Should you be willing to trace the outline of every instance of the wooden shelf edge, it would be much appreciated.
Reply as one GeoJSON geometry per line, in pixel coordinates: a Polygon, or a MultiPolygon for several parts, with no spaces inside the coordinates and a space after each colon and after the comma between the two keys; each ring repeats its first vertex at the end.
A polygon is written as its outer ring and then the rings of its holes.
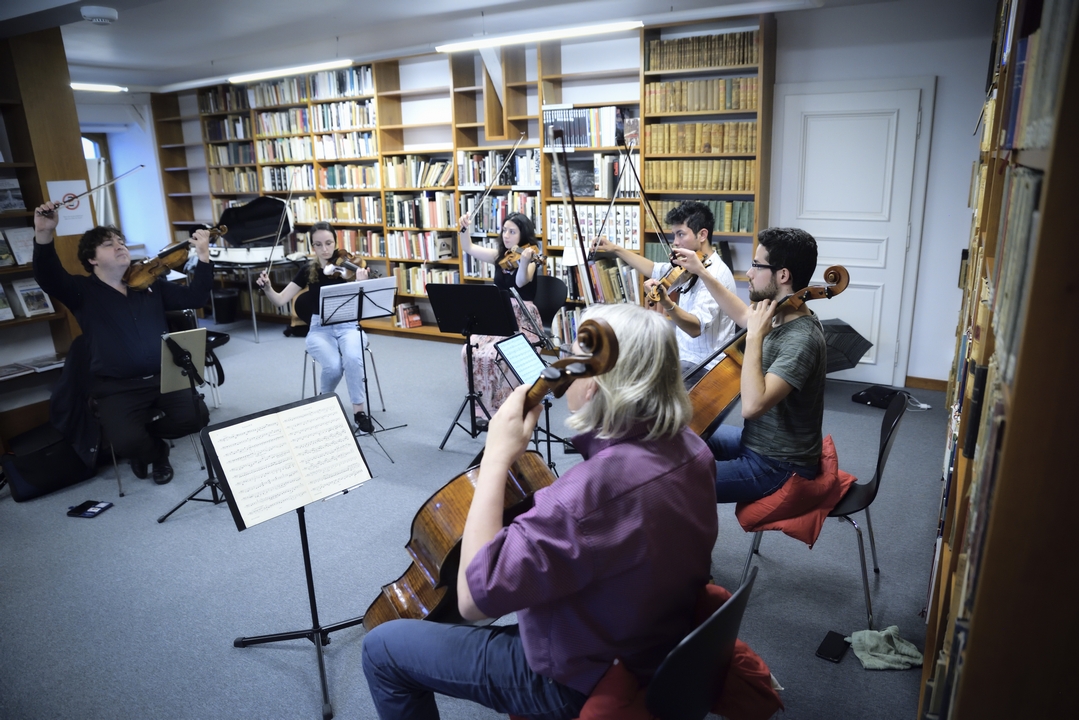
{"type": "Polygon", "coordinates": [[[27,317],[16,317],[15,319],[0,322],[0,329],[21,325],[65,319],[66,315],[63,311],[53,313],[38,315],[27,317]]]}
{"type": "Polygon", "coordinates": [[[443,333],[437,329],[437,326],[425,325],[415,328],[407,328],[397,327],[389,317],[363,321],[363,329],[369,333],[403,337],[408,337],[460,344],[464,342],[464,337],[458,334],[443,333]]]}

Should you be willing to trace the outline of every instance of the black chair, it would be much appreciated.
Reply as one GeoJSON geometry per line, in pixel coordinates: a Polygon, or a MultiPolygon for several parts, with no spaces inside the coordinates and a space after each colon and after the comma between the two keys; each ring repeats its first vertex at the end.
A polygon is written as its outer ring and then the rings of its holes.
{"type": "Polygon", "coordinates": [[[699,720],[707,715],[715,701],[722,694],[742,619],[757,573],[754,567],[748,578],[719,609],[681,641],[665,658],[647,688],[646,703],[648,710],[660,720],[699,720]]]}
{"type": "MultiPolygon", "coordinates": [[[[878,564],[869,508],[878,493],[883,471],[895,439],[895,433],[907,409],[907,394],[899,391],[892,399],[885,412],[881,427],[879,447],[875,471],[871,480],[865,483],[851,485],[847,491],[828,516],[844,520],[852,526],[857,534],[868,623],[868,628],[872,629],[873,619],[863,538],[861,528],[850,516],[860,511],[865,512],[875,573],[879,574],[880,570],[878,564]]],[[[754,537],[743,572],[743,581],[748,571],[754,554],[758,552],[763,532],[758,531],[754,537]]]]}
{"type": "Polygon", "coordinates": [[[568,294],[568,289],[566,285],[560,278],[544,275],[536,275],[535,280],[537,287],[536,295],[533,302],[539,311],[544,328],[549,334],[554,318],[560,309],[565,305],[568,294]]]}

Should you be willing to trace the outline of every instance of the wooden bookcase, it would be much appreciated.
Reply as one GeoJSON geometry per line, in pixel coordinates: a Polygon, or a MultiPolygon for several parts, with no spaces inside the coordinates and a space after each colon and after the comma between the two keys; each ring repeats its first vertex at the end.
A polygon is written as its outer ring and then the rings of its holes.
{"type": "MultiPolygon", "coordinates": [[[[319,95],[314,74],[242,86],[220,86],[199,90],[199,113],[214,219],[231,202],[245,202],[257,194],[286,195],[280,172],[292,168],[312,182],[294,187],[292,206],[296,227],[302,235],[317,218],[332,221],[378,273],[398,276],[400,302],[419,304],[425,324],[422,328],[397,328],[391,319],[370,321],[371,330],[460,341],[460,336],[438,334],[422,286],[423,282],[467,282],[488,280],[490,270],[461,255],[455,221],[482,194],[487,175],[471,173],[473,165],[495,170],[523,132],[526,138],[516,153],[520,158],[538,157],[539,179],[495,185],[487,203],[495,207],[479,235],[490,244],[498,242],[501,215],[517,210],[532,216],[548,257],[548,273],[566,275],[561,266],[562,243],[552,243],[552,216],[564,241],[571,226],[554,191],[551,152],[545,152],[543,107],[552,105],[587,111],[614,106],[641,122],[635,161],[647,185],[650,162],[705,158],[704,152],[640,154],[646,128],[681,122],[741,120],[757,124],[756,147],[739,153],[707,154],[707,159],[753,160],[752,189],[736,193],[701,190],[649,193],[652,199],[744,199],[755,203],[751,231],[715,234],[748,248],[735,257],[751,256],[754,234],[766,217],[772,85],[774,81],[775,25],[772,15],[742,19],[729,27],[759,26],[758,62],[748,65],[649,70],[649,43],[677,37],[725,33],[727,25],[684,25],[646,29],[614,41],[630,44],[629,52],[606,53],[606,37],[501,48],[500,88],[476,52],[385,60],[336,72],[369,72],[370,81],[360,93],[319,95]],[[759,102],[754,109],[735,112],[652,113],[642,102],[647,84],[687,79],[716,79],[742,76],[756,77],[759,102]],[[450,174],[440,183],[391,187],[393,167],[449,163],[450,174]],[[327,158],[320,145],[361,132],[374,143],[361,157],[327,158]],[[343,104],[374,106],[374,125],[344,126],[337,115],[326,124],[316,117],[343,104]],[[323,180],[334,166],[377,175],[378,186],[333,188],[323,180]],[[246,122],[250,134],[221,136],[226,125],[246,122]],[[437,211],[424,219],[419,206],[433,204],[437,211]],[[218,181],[243,175],[243,187],[218,181]],[[400,217],[417,218],[403,225],[400,217]]],[[[192,163],[180,162],[192,140],[175,130],[188,120],[165,95],[153,106],[173,226],[199,221],[199,200],[208,194],[185,185],[192,163]]],[[[643,254],[650,230],[642,202],[634,195],[614,201],[622,236],[643,254]]],[[[577,198],[585,233],[598,227],[610,201],[598,197],[577,198]]],[[[620,150],[612,141],[605,146],[580,148],[570,155],[572,164],[617,158],[620,150]]]]}
{"type": "MultiPolygon", "coordinates": [[[[63,180],[89,180],[81,146],[80,132],[61,33],[57,27],[0,41],[0,107],[13,157],[0,164],[0,175],[17,178],[26,210],[0,214],[0,227],[32,227],[33,209],[48,197],[47,182],[63,180]]],[[[12,328],[47,322],[55,352],[65,354],[79,329],[73,315],[55,301],[56,313],[0,322],[0,343],[12,328]]],[[[0,413],[0,452],[6,439],[47,421],[48,401],[40,401],[0,413]]],[[[56,237],[57,252],[68,272],[86,274],[77,259],[78,236],[56,237]]],[[[0,269],[0,282],[32,276],[32,266],[23,265],[0,269]]],[[[0,382],[0,394],[24,386],[25,376],[0,382]]]]}
{"type": "Polygon", "coordinates": [[[933,570],[919,718],[1064,717],[1074,712],[1068,691],[1072,649],[1079,637],[1071,618],[1072,557],[1078,549],[1071,516],[1079,494],[1062,461],[1073,438],[1070,417],[1079,400],[1069,349],[1079,340],[1076,323],[1068,319],[1075,292],[1072,269],[1079,258],[1072,236],[1079,214],[1074,197],[1079,142],[1070,125],[1079,109],[1079,51],[1074,4],[1013,1],[1000,4],[982,149],[971,194],[975,212],[963,283],[965,294],[958,329],[956,361],[948,395],[954,420],[947,439],[939,542],[933,570]],[[1023,51],[1040,47],[1036,63],[1023,51]],[[1052,7],[1065,15],[1042,16],[1052,7]]]}

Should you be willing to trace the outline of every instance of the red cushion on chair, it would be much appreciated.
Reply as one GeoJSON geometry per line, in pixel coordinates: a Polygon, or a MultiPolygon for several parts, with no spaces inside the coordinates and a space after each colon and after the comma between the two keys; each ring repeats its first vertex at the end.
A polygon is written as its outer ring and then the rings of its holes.
{"type": "Polygon", "coordinates": [[[843,497],[850,485],[858,479],[839,469],[837,455],[830,435],[823,438],[820,473],[815,479],[809,480],[795,474],[776,492],[752,503],[739,503],[736,507],[736,517],[745,531],[778,530],[813,547],[828,514],[843,497]]]}

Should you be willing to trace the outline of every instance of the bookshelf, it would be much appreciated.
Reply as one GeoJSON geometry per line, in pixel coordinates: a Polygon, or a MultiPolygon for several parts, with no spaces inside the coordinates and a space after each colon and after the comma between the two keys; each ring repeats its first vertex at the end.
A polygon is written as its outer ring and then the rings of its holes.
{"type": "MultiPolygon", "coordinates": [[[[89,182],[81,147],[80,132],[61,33],[57,27],[0,41],[0,110],[6,131],[5,162],[0,165],[0,177],[16,178],[26,209],[0,213],[0,228],[32,228],[32,209],[48,198],[48,181],[79,179],[89,182]]],[[[5,348],[34,348],[26,353],[32,355],[48,351],[65,354],[79,329],[73,315],[54,301],[57,312],[0,322],[0,345],[5,348]]],[[[55,376],[35,375],[0,381],[0,397],[6,410],[0,411],[0,452],[8,439],[48,420],[48,401],[40,399],[55,376]]],[[[56,237],[56,250],[68,272],[85,273],[77,259],[77,236],[56,237]]],[[[0,282],[9,285],[14,280],[32,277],[32,266],[28,264],[0,268],[0,282]]],[[[5,363],[26,358],[10,357],[5,353],[5,363]]]]}
{"type": "Polygon", "coordinates": [[[1069,235],[1079,216],[1074,200],[1074,174],[1079,145],[1067,122],[1079,109],[1079,63],[1075,3],[1010,1],[1001,3],[992,57],[981,153],[974,166],[971,198],[974,211],[970,243],[960,281],[965,293],[957,331],[956,357],[948,393],[953,420],[946,442],[939,540],[931,577],[919,718],[1050,717],[1070,715],[1073,703],[1065,689],[1071,665],[1070,651],[1079,634],[1068,620],[1072,604],[1066,578],[1076,546],[1070,510],[1079,498],[1060,461],[1073,440],[1069,419],[1079,397],[1068,347],[1076,346],[1076,323],[1057,319],[1075,292],[1069,275],[1078,255],[1069,235]],[[1022,662],[1023,653],[1036,646],[1036,661],[1022,662]]]}

